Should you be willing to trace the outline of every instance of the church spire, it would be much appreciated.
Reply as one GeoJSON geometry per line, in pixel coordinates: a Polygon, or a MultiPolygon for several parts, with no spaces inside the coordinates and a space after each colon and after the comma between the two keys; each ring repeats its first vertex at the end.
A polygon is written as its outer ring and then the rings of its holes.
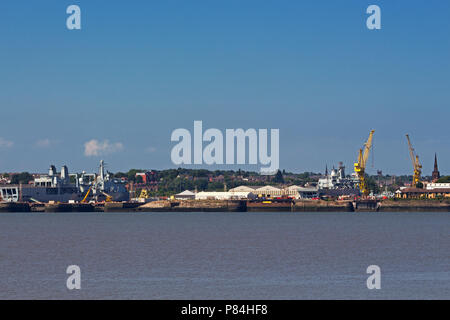
{"type": "Polygon", "coordinates": [[[432,173],[432,181],[435,182],[440,178],[440,173],[438,169],[437,156],[436,152],[435,154],[434,169],[432,173]]]}

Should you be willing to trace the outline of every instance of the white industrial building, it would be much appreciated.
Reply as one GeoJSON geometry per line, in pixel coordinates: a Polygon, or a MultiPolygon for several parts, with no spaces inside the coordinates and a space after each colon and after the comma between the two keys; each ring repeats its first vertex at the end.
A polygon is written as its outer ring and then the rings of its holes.
{"type": "Polygon", "coordinates": [[[178,200],[182,200],[195,199],[195,193],[191,191],[187,190],[184,191],[175,195],[174,198],[178,200]]]}
{"type": "Polygon", "coordinates": [[[229,191],[232,192],[250,192],[254,194],[259,197],[280,197],[284,195],[283,190],[284,189],[282,189],[267,185],[267,186],[260,187],[256,186],[239,186],[235,188],[230,189],[229,191]]]}
{"type": "Polygon", "coordinates": [[[309,199],[318,197],[318,188],[308,188],[294,185],[284,188],[279,188],[271,186],[258,187],[252,186],[241,186],[231,189],[230,188],[230,192],[252,192],[255,196],[265,198],[272,198],[287,197],[297,199],[309,199]]]}
{"type": "Polygon", "coordinates": [[[283,189],[282,189],[267,185],[267,186],[262,187],[254,190],[255,194],[256,194],[261,197],[280,197],[284,195],[285,195],[283,189]]]}
{"type": "Polygon", "coordinates": [[[254,199],[256,198],[255,194],[251,192],[234,192],[231,191],[227,192],[199,192],[195,194],[195,200],[245,200],[250,199],[248,200],[254,199]]]}
{"type": "Polygon", "coordinates": [[[450,188],[450,183],[430,183],[426,185],[426,189],[429,190],[439,189],[450,188]]]}
{"type": "Polygon", "coordinates": [[[244,186],[239,186],[231,189],[228,191],[233,192],[250,192],[254,193],[257,188],[260,188],[258,187],[252,186],[248,186],[242,185],[244,186]]]}

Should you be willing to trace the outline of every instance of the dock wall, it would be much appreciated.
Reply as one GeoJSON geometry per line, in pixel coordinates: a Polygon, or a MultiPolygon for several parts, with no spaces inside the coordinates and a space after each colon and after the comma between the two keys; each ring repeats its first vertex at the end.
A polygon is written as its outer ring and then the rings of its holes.
{"type": "Polygon", "coordinates": [[[374,200],[344,201],[304,200],[299,200],[280,202],[270,202],[266,203],[254,201],[236,200],[179,200],[173,201],[165,200],[149,202],[145,204],[128,202],[116,202],[92,204],[90,203],[49,203],[43,204],[19,202],[11,203],[0,203],[0,212],[354,212],[362,212],[366,211],[371,212],[379,211],[384,212],[424,212],[431,211],[450,212],[450,200],[388,200],[378,201],[374,200]]]}
{"type": "Polygon", "coordinates": [[[422,212],[433,211],[450,212],[450,200],[405,200],[385,200],[380,202],[378,211],[387,212],[422,212]]]}

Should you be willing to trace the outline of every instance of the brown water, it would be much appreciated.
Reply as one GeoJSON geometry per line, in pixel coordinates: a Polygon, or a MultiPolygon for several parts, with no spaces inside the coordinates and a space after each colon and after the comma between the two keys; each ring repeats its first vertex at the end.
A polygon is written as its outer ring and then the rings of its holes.
{"type": "Polygon", "coordinates": [[[57,214],[16,213],[0,215],[0,299],[249,299],[450,299],[450,213],[161,213],[117,213],[63,213],[57,214]],[[69,291],[66,287],[66,266],[75,264],[81,267],[81,290],[69,291]],[[381,290],[368,290],[366,286],[366,267],[377,264],[381,269],[381,290]]]}

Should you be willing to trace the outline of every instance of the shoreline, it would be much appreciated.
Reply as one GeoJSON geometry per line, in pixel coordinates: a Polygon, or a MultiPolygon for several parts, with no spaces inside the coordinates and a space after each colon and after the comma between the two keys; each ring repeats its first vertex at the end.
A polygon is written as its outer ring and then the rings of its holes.
{"type": "Polygon", "coordinates": [[[423,211],[450,212],[450,200],[364,200],[352,201],[294,200],[290,201],[265,203],[258,201],[236,200],[160,200],[144,204],[132,202],[83,203],[51,203],[41,204],[21,202],[6,202],[0,203],[0,212],[105,212],[207,212],[416,212],[423,211]]]}

